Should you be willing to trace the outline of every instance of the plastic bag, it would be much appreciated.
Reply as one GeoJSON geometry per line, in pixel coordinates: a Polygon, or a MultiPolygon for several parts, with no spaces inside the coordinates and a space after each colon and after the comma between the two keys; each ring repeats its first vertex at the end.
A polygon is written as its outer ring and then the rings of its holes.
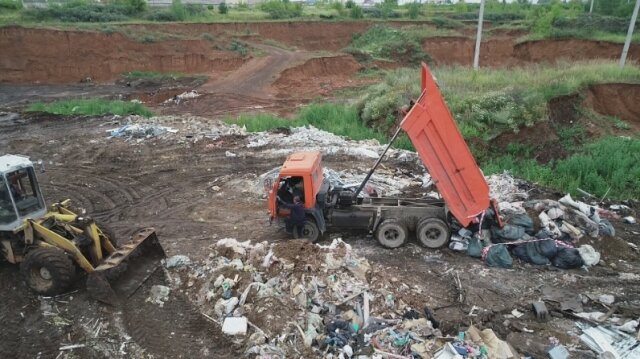
{"type": "Polygon", "coordinates": [[[541,255],[538,251],[536,247],[536,242],[530,242],[516,246],[511,253],[516,257],[528,263],[536,265],[546,265],[550,263],[549,259],[541,255]]]}
{"type": "Polygon", "coordinates": [[[512,268],[513,260],[505,244],[497,244],[486,248],[487,252],[485,258],[485,262],[489,267],[512,268]]]}
{"type": "Polygon", "coordinates": [[[605,236],[614,237],[615,235],[615,229],[611,223],[607,220],[605,219],[601,219],[599,223],[599,232],[600,236],[605,236]]]}
{"type": "Polygon", "coordinates": [[[526,214],[518,214],[514,215],[507,219],[506,223],[515,226],[522,227],[526,233],[533,234],[534,232],[534,226],[532,218],[526,214]]]}
{"type": "Polygon", "coordinates": [[[552,260],[553,265],[559,268],[566,269],[570,269],[582,267],[585,264],[578,250],[574,248],[558,248],[558,252],[556,256],[552,260]]]}
{"type": "Polygon", "coordinates": [[[468,243],[467,254],[472,257],[479,258],[483,255],[482,254],[483,245],[482,241],[477,238],[470,238],[468,243]]]}
{"type": "Polygon", "coordinates": [[[496,240],[496,242],[500,242],[511,241],[517,240],[523,237],[525,233],[525,228],[509,224],[505,224],[503,228],[492,227],[491,231],[492,239],[496,240]]]}

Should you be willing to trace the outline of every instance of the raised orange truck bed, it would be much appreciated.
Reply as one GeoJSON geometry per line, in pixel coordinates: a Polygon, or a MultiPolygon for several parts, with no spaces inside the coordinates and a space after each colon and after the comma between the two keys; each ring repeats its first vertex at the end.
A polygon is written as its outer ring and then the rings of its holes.
{"type": "Polygon", "coordinates": [[[401,123],[401,127],[408,135],[453,216],[466,228],[480,213],[489,207],[489,188],[482,173],[461,134],[427,65],[422,63],[422,92],[420,97],[401,123]]]}

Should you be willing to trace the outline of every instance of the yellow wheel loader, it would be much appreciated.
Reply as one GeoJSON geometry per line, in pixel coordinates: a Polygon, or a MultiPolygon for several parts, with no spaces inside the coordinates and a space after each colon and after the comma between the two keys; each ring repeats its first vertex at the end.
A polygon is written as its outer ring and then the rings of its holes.
{"type": "Polygon", "coordinates": [[[131,295],[157,268],[164,253],[158,242],[154,229],[148,228],[138,231],[129,242],[118,246],[113,232],[98,224],[90,217],[74,213],[70,207],[70,199],[51,205],[47,210],[37,179],[33,163],[26,157],[14,155],[0,156],[0,258],[15,264],[20,264],[20,270],[28,286],[37,293],[43,295],[57,295],[70,289],[78,279],[78,271],[87,273],[87,288],[93,296],[104,302],[113,304],[123,295],[131,295]],[[109,280],[117,274],[121,274],[127,264],[133,267],[139,266],[138,273],[126,273],[131,278],[115,290],[110,286],[109,280]],[[148,254],[146,266],[140,266],[140,256],[134,260],[129,260],[133,253],[148,254]]]}

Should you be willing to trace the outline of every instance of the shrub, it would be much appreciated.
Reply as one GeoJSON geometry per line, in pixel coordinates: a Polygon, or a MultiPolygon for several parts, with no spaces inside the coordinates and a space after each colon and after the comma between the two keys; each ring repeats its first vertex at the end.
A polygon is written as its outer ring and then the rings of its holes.
{"type": "Polygon", "coordinates": [[[22,9],[22,2],[18,0],[0,0],[0,9],[16,10],[21,9],[22,9]]]}
{"type": "Polygon", "coordinates": [[[180,21],[186,20],[187,16],[187,12],[186,7],[182,4],[181,0],[172,0],[172,3],[170,7],[169,6],[169,11],[172,15],[175,20],[180,21]]]}
{"type": "Polygon", "coordinates": [[[52,4],[47,8],[33,8],[24,10],[24,16],[37,21],[54,20],[65,22],[101,22],[122,21],[127,20],[132,12],[130,7],[120,3],[105,4],[87,3],[75,1],[61,5],[57,4],[52,4]]]}
{"type": "Polygon", "coordinates": [[[404,64],[416,64],[422,61],[428,61],[429,58],[422,48],[423,33],[419,31],[414,31],[404,28],[398,29],[383,25],[377,25],[370,28],[363,34],[355,34],[351,46],[352,48],[369,53],[373,57],[388,59],[400,62],[404,64]]]}
{"type": "Polygon", "coordinates": [[[357,5],[354,4],[350,9],[349,16],[354,19],[362,19],[364,16],[362,8],[357,5]]]}
{"type": "Polygon", "coordinates": [[[453,29],[464,27],[464,25],[462,22],[444,17],[438,16],[431,18],[432,23],[438,28],[453,29]]]}
{"type": "Polygon", "coordinates": [[[249,47],[246,44],[235,39],[233,39],[227,48],[227,50],[232,51],[239,53],[243,57],[247,55],[249,51],[249,47]]]}
{"type": "Polygon", "coordinates": [[[119,0],[114,3],[124,6],[125,7],[126,7],[131,15],[138,14],[143,12],[146,10],[147,4],[145,0],[119,0]]]}
{"type": "Polygon", "coordinates": [[[414,3],[416,2],[409,4],[407,7],[407,13],[409,18],[412,19],[417,19],[420,14],[420,9],[421,7],[419,3],[414,3]]]}
{"type": "Polygon", "coordinates": [[[260,4],[259,9],[269,14],[270,19],[280,19],[300,17],[302,14],[302,4],[298,3],[293,4],[288,1],[276,0],[270,0],[260,4]]]}
{"type": "Polygon", "coordinates": [[[225,2],[221,2],[218,7],[218,10],[220,14],[227,14],[228,12],[228,7],[225,2]]]}
{"type": "Polygon", "coordinates": [[[355,5],[356,6],[355,2],[353,0],[349,0],[345,3],[345,7],[348,9],[352,9],[355,5]]]}

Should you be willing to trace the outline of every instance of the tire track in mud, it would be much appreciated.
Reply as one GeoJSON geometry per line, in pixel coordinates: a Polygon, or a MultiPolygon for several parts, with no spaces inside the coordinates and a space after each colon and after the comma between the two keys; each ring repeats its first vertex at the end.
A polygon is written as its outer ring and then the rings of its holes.
{"type": "Polygon", "coordinates": [[[157,304],[151,303],[146,300],[152,285],[165,285],[164,274],[161,270],[156,272],[131,298],[123,309],[123,319],[125,328],[135,342],[150,353],[161,358],[234,358],[239,356],[231,346],[215,324],[208,322],[188,300],[185,295],[174,290],[169,294],[169,298],[161,307],[157,304]]]}
{"type": "Polygon", "coordinates": [[[4,273],[0,277],[0,287],[3,293],[0,302],[0,358],[30,359],[35,358],[54,358],[58,355],[59,344],[63,338],[63,334],[61,328],[53,324],[43,315],[38,302],[27,294],[28,289],[19,282],[21,278],[16,267],[10,267],[13,265],[6,263],[0,263],[0,271],[4,273]]]}

